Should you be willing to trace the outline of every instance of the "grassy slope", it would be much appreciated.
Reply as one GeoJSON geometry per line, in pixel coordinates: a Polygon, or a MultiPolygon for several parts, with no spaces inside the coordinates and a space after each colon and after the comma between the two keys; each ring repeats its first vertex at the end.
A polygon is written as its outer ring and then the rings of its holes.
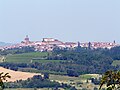
{"type": "Polygon", "coordinates": [[[33,63],[34,62],[44,62],[42,63],[51,62],[59,62],[62,60],[47,60],[41,59],[33,60],[32,59],[37,58],[42,58],[47,56],[47,52],[33,52],[31,53],[27,53],[12,55],[8,55],[6,58],[5,62],[19,63],[30,63],[31,61],[32,60],[33,63]]]}
{"type": "MultiPolygon", "coordinates": [[[[32,52],[30,53],[26,53],[20,54],[10,55],[6,56],[6,58],[5,62],[16,63],[31,63],[38,62],[43,63],[52,62],[56,62],[65,61],[63,60],[46,60],[42,58],[44,58],[49,54],[46,52],[32,52]]],[[[65,74],[67,73],[62,73],[50,71],[44,70],[41,71],[36,69],[30,68],[20,68],[17,70],[21,71],[30,72],[37,72],[35,73],[44,72],[48,72],[52,74],[65,74]]]]}
{"type": "Polygon", "coordinates": [[[33,52],[31,53],[26,53],[13,55],[8,55],[6,58],[5,62],[19,63],[26,63],[30,62],[33,58],[46,56],[47,54],[47,53],[33,52]]]}
{"type": "Polygon", "coordinates": [[[93,90],[94,87],[98,87],[100,86],[96,86],[91,83],[87,83],[87,79],[92,78],[90,77],[96,78],[100,76],[97,74],[84,74],[86,75],[81,75],[78,77],[72,77],[61,75],[50,75],[50,80],[56,81],[60,83],[64,83],[75,86],[78,90],[82,90],[81,87],[80,87],[81,85],[83,89],[83,87],[87,87],[90,88],[86,90],[93,90]],[[80,84],[81,83],[83,84],[80,84]],[[88,87],[89,86],[91,87],[88,87]],[[80,85],[80,86],[79,86],[79,85],[80,85]]]}
{"type": "Polygon", "coordinates": [[[83,74],[85,75],[81,75],[78,77],[73,77],[61,75],[50,75],[50,79],[53,80],[63,81],[74,80],[75,81],[86,80],[93,77],[94,78],[100,77],[99,76],[99,74],[83,74]]]}
{"type": "Polygon", "coordinates": [[[112,65],[115,66],[120,65],[120,60],[117,60],[113,61],[112,65]]]}
{"type": "Polygon", "coordinates": [[[42,75],[39,73],[35,73],[23,72],[10,70],[2,67],[0,67],[0,72],[9,73],[10,77],[11,76],[10,80],[8,77],[7,80],[7,81],[11,81],[22,80],[20,79],[25,80],[27,80],[25,79],[30,78],[34,76],[35,75],[42,75]]]}

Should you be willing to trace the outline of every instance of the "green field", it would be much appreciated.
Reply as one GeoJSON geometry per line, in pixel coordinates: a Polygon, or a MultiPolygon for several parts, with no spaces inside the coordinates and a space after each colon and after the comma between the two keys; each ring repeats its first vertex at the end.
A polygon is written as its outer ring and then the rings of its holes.
{"type": "Polygon", "coordinates": [[[40,62],[44,63],[49,62],[59,62],[63,60],[46,60],[47,54],[49,53],[45,52],[33,52],[31,53],[27,53],[19,54],[11,55],[7,55],[5,61],[4,62],[18,63],[29,63],[40,62]]]}
{"type": "Polygon", "coordinates": [[[65,81],[70,81],[68,80],[77,81],[86,80],[92,78],[96,78],[100,76],[97,74],[87,74],[81,75],[78,77],[73,77],[62,75],[52,75],[51,73],[50,78],[50,80],[54,80],[65,81]]]}
{"type": "Polygon", "coordinates": [[[50,80],[59,82],[60,83],[65,83],[69,85],[75,86],[78,90],[83,90],[80,88],[86,87],[87,89],[87,86],[91,86],[86,90],[93,90],[94,87],[99,87],[97,86],[96,86],[87,80],[92,77],[93,78],[97,78],[100,76],[97,74],[87,74],[81,75],[78,77],[71,77],[63,75],[52,75],[51,73],[50,78],[50,80]]]}
{"type": "Polygon", "coordinates": [[[27,63],[32,62],[30,61],[34,58],[39,58],[47,56],[47,53],[35,52],[31,52],[33,53],[27,53],[19,54],[11,55],[7,55],[6,58],[5,62],[19,63],[27,63]]]}
{"type": "MultiPolygon", "coordinates": [[[[6,56],[4,61],[1,60],[1,62],[16,63],[29,63],[27,64],[36,62],[43,63],[56,62],[57,63],[61,62],[65,62],[65,60],[47,60],[47,58],[48,52],[33,52],[29,53],[24,53],[20,54],[8,55],[6,56]]],[[[53,74],[61,74],[59,75],[63,74],[62,75],[67,73],[63,72],[64,73],[58,72],[57,72],[45,70],[39,70],[32,68],[20,68],[17,70],[27,72],[42,73],[47,72],[53,74]]]]}
{"type": "Polygon", "coordinates": [[[120,65],[120,60],[117,60],[113,61],[112,65],[115,66],[120,65]]]}
{"type": "Polygon", "coordinates": [[[33,68],[19,68],[18,71],[26,72],[37,73],[43,73],[47,72],[48,73],[58,75],[66,75],[68,73],[64,72],[58,72],[46,70],[40,70],[33,68]]]}

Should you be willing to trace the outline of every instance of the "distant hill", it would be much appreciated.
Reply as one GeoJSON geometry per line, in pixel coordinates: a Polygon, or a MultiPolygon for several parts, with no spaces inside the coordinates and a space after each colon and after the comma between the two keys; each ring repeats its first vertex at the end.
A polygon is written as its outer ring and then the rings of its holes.
{"type": "Polygon", "coordinates": [[[0,46],[6,46],[13,45],[11,43],[0,42],[0,46]]]}

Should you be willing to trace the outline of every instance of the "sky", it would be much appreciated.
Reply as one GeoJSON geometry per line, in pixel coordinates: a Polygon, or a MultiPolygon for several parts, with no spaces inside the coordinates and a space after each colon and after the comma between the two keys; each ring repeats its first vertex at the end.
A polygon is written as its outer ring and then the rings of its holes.
{"type": "Polygon", "coordinates": [[[11,43],[15,43],[20,42],[23,40],[26,35],[29,35],[30,40],[35,41],[41,41],[43,37],[44,38],[55,38],[62,41],[69,41],[78,42],[76,41],[85,42],[99,41],[102,42],[113,42],[115,39],[117,43],[120,43],[120,38],[119,40],[120,34],[120,0],[0,0],[0,41],[11,43]]]}

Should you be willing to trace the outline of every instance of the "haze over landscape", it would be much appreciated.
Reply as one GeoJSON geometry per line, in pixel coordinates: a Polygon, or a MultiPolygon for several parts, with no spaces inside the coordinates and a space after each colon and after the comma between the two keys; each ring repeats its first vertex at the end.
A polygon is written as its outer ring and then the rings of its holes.
{"type": "Polygon", "coordinates": [[[78,41],[82,42],[95,41],[100,41],[113,42],[114,39],[118,43],[120,43],[119,37],[120,29],[120,15],[119,11],[120,9],[119,0],[115,0],[113,3],[113,0],[99,0],[101,1],[95,0],[1,0],[0,3],[0,41],[4,42],[13,43],[19,42],[23,39],[25,35],[29,35],[31,40],[35,41],[40,40],[45,37],[49,37],[56,38],[63,41],[78,41]]]}
{"type": "Polygon", "coordinates": [[[62,90],[112,90],[120,88],[120,38],[119,40],[120,32],[120,9],[119,0],[0,0],[0,90],[62,90]]]}

